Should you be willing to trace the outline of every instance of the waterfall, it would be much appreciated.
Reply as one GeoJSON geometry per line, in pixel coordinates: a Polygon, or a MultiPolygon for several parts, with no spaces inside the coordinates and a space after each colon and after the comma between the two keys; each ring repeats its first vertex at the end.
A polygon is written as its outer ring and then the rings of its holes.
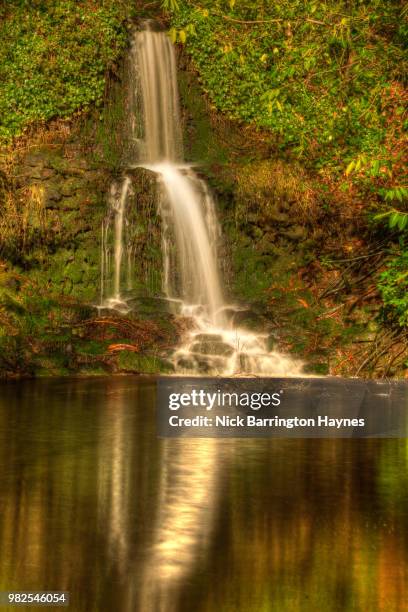
{"type": "Polygon", "coordinates": [[[144,136],[143,149],[141,153],[142,161],[156,163],[162,160],[170,161],[174,163],[181,160],[182,154],[182,136],[177,81],[176,63],[173,45],[165,33],[152,31],[151,23],[147,22],[144,30],[134,34],[131,49],[131,55],[140,82],[144,120],[144,136]]]}
{"type": "MultiPolygon", "coordinates": [[[[102,228],[101,271],[101,307],[115,309],[125,312],[128,310],[126,303],[123,299],[121,293],[123,270],[123,259],[125,248],[124,228],[127,200],[130,191],[131,179],[126,174],[120,182],[115,182],[111,185],[109,197],[109,212],[107,218],[103,221],[102,228]],[[111,264],[111,255],[108,245],[108,234],[113,218],[113,232],[114,236],[113,247],[113,277],[112,288],[107,297],[105,294],[105,280],[110,270],[111,264]]],[[[130,246],[127,247],[128,259],[128,272],[130,272],[129,259],[130,246]]],[[[130,286],[130,278],[128,284],[130,286]]]]}
{"type": "Polygon", "coordinates": [[[164,291],[168,297],[176,301],[178,295],[182,297],[184,304],[184,311],[187,315],[188,306],[203,311],[211,324],[215,325],[224,321],[223,312],[224,307],[217,264],[214,236],[211,236],[206,217],[215,218],[211,208],[212,202],[207,191],[201,192],[202,184],[189,167],[184,171],[170,162],[165,162],[151,167],[159,174],[163,190],[161,205],[161,215],[164,221],[163,241],[164,265],[166,272],[164,282],[164,291]],[[172,227],[175,235],[175,252],[172,253],[172,227]]]}
{"type": "MultiPolygon", "coordinates": [[[[174,47],[166,34],[155,30],[148,22],[143,30],[134,33],[130,53],[133,94],[130,111],[129,128],[134,145],[128,167],[144,167],[157,175],[161,191],[158,208],[162,221],[163,290],[173,311],[191,321],[191,325],[181,344],[175,351],[172,358],[177,373],[201,373],[227,375],[250,374],[277,375],[299,375],[302,367],[289,358],[268,349],[268,336],[241,329],[234,324],[234,316],[241,308],[227,304],[223,293],[217,253],[217,244],[221,234],[213,199],[205,182],[198,177],[192,166],[183,161],[181,122],[177,83],[177,74],[174,47]],[[141,109],[143,115],[142,138],[137,120],[141,109]]],[[[116,186],[110,208],[109,224],[114,215],[114,273],[113,288],[109,297],[102,295],[101,306],[126,310],[127,306],[121,292],[124,244],[124,220],[126,216],[127,195],[131,189],[131,179],[125,175],[120,186],[116,186]]],[[[105,277],[110,264],[106,251],[106,228],[101,231],[105,241],[103,245],[102,272],[105,277]]]]}

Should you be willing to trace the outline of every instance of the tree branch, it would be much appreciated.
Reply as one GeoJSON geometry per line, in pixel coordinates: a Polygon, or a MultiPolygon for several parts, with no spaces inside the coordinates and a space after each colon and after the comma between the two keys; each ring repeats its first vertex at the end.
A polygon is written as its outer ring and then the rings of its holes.
{"type": "MultiPolygon", "coordinates": [[[[286,21],[281,18],[270,19],[264,20],[242,20],[238,19],[225,15],[221,15],[223,19],[237,23],[246,24],[255,24],[281,22],[286,21]]],[[[305,21],[316,24],[321,25],[329,25],[324,22],[306,17],[305,21]]]]}
{"type": "Polygon", "coordinates": [[[281,22],[284,20],[279,18],[274,19],[262,20],[242,20],[233,18],[226,15],[221,15],[223,19],[237,23],[246,24],[257,24],[264,23],[281,22]]]}

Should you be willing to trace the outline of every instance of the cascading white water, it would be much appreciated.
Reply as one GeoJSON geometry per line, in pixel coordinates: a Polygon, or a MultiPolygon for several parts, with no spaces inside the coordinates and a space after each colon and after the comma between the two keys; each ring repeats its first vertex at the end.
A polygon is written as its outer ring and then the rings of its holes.
{"type": "Polygon", "coordinates": [[[146,22],[145,29],[135,33],[132,41],[131,54],[139,78],[142,97],[144,134],[142,150],[140,151],[141,161],[156,163],[162,160],[170,160],[174,163],[182,159],[182,135],[176,71],[176,63],[174,51],[171,41],[165,33],[154,31],[150,23],[146,22]]]}
{"type": "MultiPolygon", "coordinates": [[[[170,303],[180,315],[191,320],[190,330],[172,357],[177,373],[204,373],[226,375],[250,374],[267,375],[301,375],[301,367],[291,359],[268,349],[268,336],[251,332],[234,326],[233,313],[242,309],[227,304],[223,294],[217,254],[217,243],[220,233],[213,199],[204,181],[198,177],[192,167],[182,162],[182,139],[175,55],[173,46],[165,33],[156,31],[148,23],[144,30],[134,33],[130,55],[137,82],[134,86],[142,95],[133,94],[134,106],[130,123],[134,141],[138,143],[138,158],[132,165],[147,168],[157,174],[161,187],[159,210],[162,219],[163,265],[163,289],[170,303]],[[137,137],[137,108],[135,102],[141,98],[143,117],[143,139],[137,137]]],[[[114,281],[113,296],[103,304],[113,306],[122,304],[121,289],[121,269],[123,257],[123,222],[130,179],[124,179],[115,212],[114,281]]]]}
{"type": "Polygon", "coordinates": [[[211,325],[225,324],[224,307],[215,252],[215,240],[210,234],[206,218],[210,213],[210,204],[208,191],[202,192],[202,184],[190,168],[182,169],[169,162],[164,162],[151,167],[159,174],[163,190],[160,211],[164,222],[163,237],[164,264],[166,272],[164,279],[164,291],[169,298],[176,301],[181,298],[184,314],[201,312],[211,325]],[[172,250],[172,239],[173,235],[175,248],[172,250]]]}
{"type": "Polygon", "coordinates": [[[101,307],[117,309],[123,311],[129,310],[121,294],[123,258],[125,249],[124,230],[126,207],[131,181],[128,176],[125,176],[120,183],[114,182],[111,186],[109,198],[109,214],[102,224],[101,275],[101,307]],[[113,215],[114,232],[113,255],[113,278],[112,289],[108,296],[105,296],[105,282],[106,272],[110,269],[111,263],[111,255],[107,245],[107,236],[112,217],[113,215]]]}

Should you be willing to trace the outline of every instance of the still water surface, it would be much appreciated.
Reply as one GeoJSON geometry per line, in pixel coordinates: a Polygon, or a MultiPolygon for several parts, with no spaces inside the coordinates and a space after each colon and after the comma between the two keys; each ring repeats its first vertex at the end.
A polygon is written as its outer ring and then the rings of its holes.
{"type": "Polygon", "coordinates": [[[155,421],[155,381],[129,377],[85,380],[44,380],[0,385],[0,590],[65,590],[71,592],[70,612],[300,612],[323,611],[400,612],[408,609],[408,442],[396,439],[300,440],[157,439],[155,421]]]}

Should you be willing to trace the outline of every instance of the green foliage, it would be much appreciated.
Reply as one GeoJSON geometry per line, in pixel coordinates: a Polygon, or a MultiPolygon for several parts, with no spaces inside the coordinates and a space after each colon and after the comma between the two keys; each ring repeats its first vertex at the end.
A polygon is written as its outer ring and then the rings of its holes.
{"type": "Polygon", "coordinates": [[[73,0],[50,0],[44,1],[7,3],[7,9],[2,8],[3,18],[0,29],[0,141],[6,142],[23,132],[24,128],[32,122],[45,121],[55,117],[68,117],[79,109],[86,109],[91,103],[101,104],[105,86],[105,72],[123,50],[127,39],[123,23],[126,13],[126,3],[107,0],[77,2],[73,0]]]}
{"type": "Polygon", "coordinates": [[[161,5],[164,10],[176,12],[179,8],[179,4],[178,0],[162,0],[162,1],[161,5]]]}
{"type": "Polygon", "coordinates": [[[159,372],[163,372],[163,373],[171,371],[171,367],[166,361],[155,355],[148,355],[140,354],[124,350],[119,353],[118,364],[120,370],[128,371],[147,374],[156,374],[159,372]]]}
{"type": "Polygon", "coordinates": [[[397,317],[398,323],[402,326],[408,326],[408,250],[404,249],[398,257],[396,257],[389,262],[386,270],[381,273],[378,285],[380,291],[385,305],[385,314],[397,317]]]}
{"type": "Polygon", "coordinates": [[[66,367],[70,360],[69,347],[71,332],[69,324],[72,320],[67,321],[65,312],[54,298],[38,290],[38,286],[32,284],[21,276],[6,272],[4,268],[0,268],[0,375],[4,373],[16,375],[30,375],[34,373],[39,358],[47,354],[55,367],[58,361],[58,370],[66,367]]]}
{"type": "Polygon", "coordinates": [[[408,213],[404,213],[393,209],[386,212],[379,214],[374,217],[375,220],[388,219],[388,225],[390,229],[397,229],[401,231],[408,229],[408,213]]]}
{"type": "MultiPolygon", "coordinates": [[[[232,119],[255,126],[272,135],[271,140],[282,156],[299,159],[303,167],[308,167],[321,173],[323,180],[349,194],[350,205],[356,202],[356,214],[361,215],[362,203],[375,221],[384,223],[391,232],[390,240],[397,236],[404,240],[408,230],[406,167],[406,71],[407,12],[400,1],[360,0],[353,2],[342,0],[281,0],[198,1],[193,6],[186,0],[180,0],[178,12],[173,15],[170,34],[173,41],[184,44],[193,61],[212,105],[232,119]]],[[[393,322],[408,325],[408,254],[403,244],[379,280],[379,289],[384,301],[384,312],[393,322]]],[[[247,259],[243,258],[235,263],[243,291],[248,286],[247,268],[252,280],[251,287],[263,290],[263,273],[258,264],[252,270],[247,259]]]]}
{"type": "MultiPolygon", "coordinates": [[[[405,232],[408,228],[408,212],[398,210],[393,207],[383,212],[379,213],[374,216],[374,221],[380,221],[387,220],[389,229],[405,232]]],[[[380,189],[380,194],[386,203],[398,202],[400,204],[406,205],[408,198],[408,188],[401,186],[395,186],[391,188],[380,189]]]]}
{"type": "Polygon", "coordinates": [[[380,192],[383,197],[385,201],[392,201],[396,200],[402,203],[404,200],[408,200],[408,187],[396,186],[389,189],[382,189],[380,192]]]}
{"type": "Polygon", "coordinates": [[[172,18],[172,39],[181,41],[180,32],[184,33],[187,48],[199,72],[204,87],[216,107],[230,117],[272,131],[280,147],[319,167],[328,166],[335,172],[342,173],[349,160],[349,174],[356,162],[350,163],[360,156],[375,161],[369,164],[370,172],[379,172],[394,153],[387,150],[386,136],[389,132],[390,113],[402,121],[404,109],[395,89],[404,76],[403,19],[401,3],[396,1],[384,2],[377,0],[350,2],[343,0],[284,0],[277,2],[266,0],[230,2],[224,1],[201,1],[193,6],[185,0],[180,2],[179,10],[172,18]]]}

